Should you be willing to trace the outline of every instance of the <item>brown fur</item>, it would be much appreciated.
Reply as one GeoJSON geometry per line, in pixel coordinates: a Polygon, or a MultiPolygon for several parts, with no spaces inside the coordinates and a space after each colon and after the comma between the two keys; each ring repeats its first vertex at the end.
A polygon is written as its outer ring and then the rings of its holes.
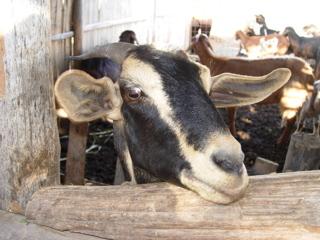
{"type": "Polygon", "coordinates": [[[314,86],[312,94],[304,103],[299,113],[298,131],[301,131],[303,128],[304,120],[307,118],[313,118],[314,120],[314,134],[320,134],[319,130],[320,116],[320,80],[319,80],[314,83],[314,86]]]}
{"type": "MultiPolygon", "coordinates": [[[[280,104],[280,108],[285,128],[278,140],[278,143],[283,143],[289,136],[290,129],[292,128],[296,118],[296,114],[299,108],[305,100],[305,95],[300,96],[295,96],[295,101],[298,101],[298,106],[291,107],[287,105],[285,100],[287,99],[286,92],[293,90],[309,92],[312,87],[314,79],[312,68],[302,59],[294,57],[278,57],[252,60],[241,58],[235,58],[219,57],[214,55],[209,46],[211,46],[207,36],[201,35],[198,39],[194,40],[192,47],[197,54],[199,55],[201,63],[209,67],[212,76],[227,72],[252,76],[260,76],[268,73],[277,68],[289,68],[292,74],[290,80],[284,86],[264,100],[257,104],[272,104],[276,103],[280,104]],[[293,111],[293,116],[288,117],[284,114],[289,111],[293,111]]],[[[236,136],[235,121],[235,109],[230,109],[229,114],[229,127],[232,134],[236,136]]]]}
{"type": "Polygon", "coordinates": [[[258,49],[259,53],[257,57],[261,57],[271,55],[283,55],[287,53],[289,46],[290,45],[288,40],[285,36],[278,34],[275,33],[264,36],[249,36],[245,34],[245,33],[241,31],[237,31],[236,34],[236,40],[240,39],[242,47],[246,50],[248,56],[249,56],[256,53],[254,51],[258,49]],[[273,46],[268,46],[269,42],[272,43],[273,39],[277,39],[278,42],[276,48],[273,48],[273,46]],[[262,46],[263,43],[265,43],[265,46],[262,46]]]}

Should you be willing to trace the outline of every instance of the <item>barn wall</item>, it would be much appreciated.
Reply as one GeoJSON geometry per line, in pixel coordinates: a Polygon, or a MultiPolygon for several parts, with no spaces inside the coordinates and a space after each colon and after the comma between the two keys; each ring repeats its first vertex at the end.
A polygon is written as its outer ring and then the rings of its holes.
{"type": "Polygon", "coordinates": [[[12,0],[1,2],[1,8],[5,10],[1,16],[6,18],[6,21],[1,21],[1,32],[4,42],[4,55],[2,59],[4,67],[5,81],[5,94],[0,99],[0,209],[23,213],[25,205],[35,191],[41,187],[59,183],[59,156],[60,148],[58,142],[58,134],[56,126],[56,119],[54,110],[53,83],[51,64],[50,15],[50,0],[12,0]]]}
{"type": "MultiPolygon", "coordinates": [[[[94,0],[87,1],[82,0],[83,44],[83,52],[94,46],[103,44],[109,42],[114,42],[118,41],[121,32],[128,29],[135,31],[137,35],[140,44],[148,44],[153,43],[159,47],[164,48],[185,47],[188,45],[189,31],[188,31],[191,20],[188,16],[187,12],[183,14],[177,14],[177,8],[182,2],[174,2],[167,0],[94,0]]],[[[183,1],[185,5],[190,5],[190,0],[183,1]]]]}
{"type": "Polygon", "coordinates": [[[292,26],[296,29],[298,33],[303,34],[302,27],[308,24],[318,24],[317,15],[317,8],[312,6],[316,4],[315,0],[306,0],[303,5],[293,4],[289,6],[287,2],[274,0],[260,0],[262,1],[248,0],[239,1],[229,0],[221,1],[217,5],[217,1],[207,0],[187,0],[183,1],[161,0],[92,0],[88,1],[82,0],[83,40],[83,51],[87,50],[91,47],[109,42],[116,42],[122,30],[131,29],[137,33],[138,39],[141,44],[148,44],[152,43],[158,47],[163,49],[180,48],[187,48],[190,38],[190,26],[192,17],[202,18],[206,19],[211,18],[213,22],[211,35],[225,39],[230,39],[234,41],[234,34],[236,30],[242,29],[255,22],[254,14],[263,14],[266,18],[269,27],[276,30],[283,31],[286,26],[292,26]]]}

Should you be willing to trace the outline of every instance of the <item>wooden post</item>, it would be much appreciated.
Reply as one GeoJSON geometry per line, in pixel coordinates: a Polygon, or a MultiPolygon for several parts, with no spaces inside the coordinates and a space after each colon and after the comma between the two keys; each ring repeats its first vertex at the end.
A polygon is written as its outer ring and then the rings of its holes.
{"type": "Polygon", "coordinates": [[[308,133],[300,132],[292,134],[285,161],[283,172],[294,171],[315,170],[319,169],[320,165],[320,136],[311,134],[308,133]]]}
{"type": "Polygon", "coordinates": [[[69,129],[69,137],[67,157],[66,168],[65,184],[84,185],[85,165],[85,153],[87,140],[88,130],[88,123],[76,124],[71,122],[69,129]]]}
{"type": "Polygon", "coordinates": [[[166,183],[113,186],[65,186],[51,187],[40,190],[34,195],[27,208],[26,215],[29,221],[63,231],[77,232],[108,239],[128,239],[132,240],[155,239],[177,239],[236,240],[263,240],[320,239],[320,171],[311,171],[265,175],[250,177],[250,183],[246,195],[239,201],[229,205],[218,205],[203,199],[191,191],[166,183]]]}
{"type": "MultiPolygon", "coordinates": [[[[66,169],[65,184],[84,185],[85,163],[86,158],[85,153],[87,141],[88,129],[88,123],[75,124],[71,122],[69,129],[69,140],[67,156],[66,169]]],[[[73,15],[72,19],[74,30],[74,54],[77,55],[82,53],[83,48],[82,43],[83,25],[81,16],[82,10],[82,0],[74,0],[73,4],[73,15]]]]}
{"type": "Polygon", "coordinates": [[[9,11],[10,17],[6,21],[0,22],[0,30],[2,55],[0,60],[4,70],[0,81],[5,89],[0,97],[0,208],[14,212],[23,213],[27,202],[35,191],[44,186],[55,185],[59,183],[59,162],[60,148],[56,123],[53,89],[53,82],[50,57],[51,53],[50,28],[50,1],[23,0],[19,1],[6,1],[2,14],[9,11]]]}

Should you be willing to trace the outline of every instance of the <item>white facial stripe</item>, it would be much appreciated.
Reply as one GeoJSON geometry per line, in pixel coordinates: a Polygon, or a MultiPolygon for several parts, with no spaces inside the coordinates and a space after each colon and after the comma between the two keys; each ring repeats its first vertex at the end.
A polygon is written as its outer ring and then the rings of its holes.
{"type": "MultiPolygon", "coordinates": [[[[131,56],[130,56],[123,62],[123,70],[121,76],[121,78],[131,81],[132,84],[136,84],[141,86],[142,90],[153,102],[156,106],[162,120],[170,126],[177,137],[181,141],[182,145],[188,145],[186,140],[186,136],[181,132],[181,128],[178,122],[174,118],[174,113],[170,104],[169,98],[164,90],[162,82],[161,77],[153,68],[152,66],[146,63],[140,61],[131,56]]],[[[189,145],[192,149],[193,147],[189,145]]]]}
{"type": "MultiPolygon", "coordinates": [[[[211,159],[211,154],[220,150],[221,152],[221,147],[229,151],[241,152],[240,144],[231,136],[216,135],[209,138],[206,145],[201,151],[195,150],[193,145],[188,144],[186,135],[181,131],[181,127],[179,123],[174,117],[174,112],[170,103],[169,98],[164,89],[161,77],[154,69],[151,65],[140,61],[131,56],[130,56],[123,62],[121,78],[133,84],[139,85],[143,91],[155,104],[162,120],[169,126],[179,140],[180,152],[191,166],[194,178],[198,179],[215,188],[219,191],[232,193],[235,192],[239,193],[247,186],[248,182],[247,176],[245,170],[241,177],[235,175],[224,171],[219,167],[215,165],[211,159]]],[[[198,185],[199,184],[193,183],[193,190],[201,193],[205,190],[198,185]]],[[[180,178],[181,182],[187,186],[191,184],[191,180],[187,180],[181,174],[180,178]]],[[[208,78],[207,71],[202,71],[203,78],[208,78]]]]}
{"type": "MultiPolygon", "coordinates": [[[[195,150],[193,145],[188,144],[187,138],[185,134],[181,131],[181,127],[178,121],[174,117],[174,112],[170,103],[169,98],[163,88],[163,84],[160,75],[155,71],[151,65],[147,64],[136,59],[131,56],[125,60],[123,65],[123,69],[121,77],[130,81],[134,84],[138,84],[142,89],[152,100],[157,107],[159,113],[162,120],[169,125],[179,140],[180,148],[181,152],[185,157],[191,161],[191,159],[204,158],[208,150],[206,148],[200,153],[199,151],[195,150]]],[[[209,144],[209,147],[211,148],[215,145],[209,144]]]]}

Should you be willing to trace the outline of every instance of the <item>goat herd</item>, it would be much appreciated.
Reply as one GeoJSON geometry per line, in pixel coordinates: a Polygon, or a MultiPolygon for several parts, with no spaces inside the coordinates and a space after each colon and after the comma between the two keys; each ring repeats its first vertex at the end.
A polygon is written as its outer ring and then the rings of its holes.
{"type": "MultiPolygon", "coordinates": [[[[127,181],[136,183],[135,170],[136,166],[146,171],[156,178],[182,185],[196,192],[204,198],[219,203],[228,203],[239,199],[243,194],[248,184],[247,171],[243,164],[244,156],[239,143],[236,139],[235,119],[236,107],[244,106],[256,103],[261,104],[279,103],[281,111],[284,129],[277,143],[283,143],[288,137],[296,121],[300,108],[304,105],[301,118],[317,115],[319,108],[317,98],[319,84],[315,83],[314,70],[304,59],[294,56],[271,57],[264,52],[262,56],[251,58],[237,57],[231,58],[216,56],[209,39],[205,34],[199,34],[193,37],[189,49],[199,56],[200,63],[194,61],[186,51],[170,52],[160,51],[150,46],[137,46],[138,42],[134,31],[127,30],[121,34],[119,42],[101,46],[81,55],[69,57],[71,60],[80,61],[80,70],[69,70],[60,76],[55,85],[55,94],[59,104],[68,118],[76,122],[87,122],[101,118],[113,122],[115,147],[124,171],[124,176],[127,181]],[[228,108],[228,129],[216,108],[228,108]],[[306,102],[308,95],[313,96],[306,102]]],[[[260,49],[274,48],[273,43],[282,48],[273,54],[285,54],[289,48],[299,56],[316,59],[318,65],[316,41],[320,43],[320,38],[299,38],[291,28],[287,28],[283,34],[274,33],[264,36],[249,36],[237,31],[237,37],[241,39],[243,48],[248,55],[253,47],[249,46],[250,39],[258,41],[260,49]],[[280,41],[285,41],[287,46],[280,41]]],[[[265,21],[261,33],[268,33],[265,21]]]]}
{"type": "MultiPolygon", "coordinates": [[[[237,31],[235,35],[236,40],[240,40],[240,49],[237,58],[229,58],[216,56],[214,52],[208,37],[204,35],[199,35],[193,38],[192,47],[194,51],[200,58],[200,62],[209,68],[212,76],[225,72],[254,76],[260,76],[280,67],[289,68],[292,74],[288,82],[280,89],[258,104],[271,104],[278,103],[281,110],[283,131],[279,137],[277,143],[282,144],[286,142],[298,118],[298,130],[302,130],[304,119],[308,117],[314,117],[314,133],[319,134],[317,115],[320,113],[320,105],[318,97],[319,85],[315,80],[320,78],[320,38],[314,25],[308,25],[303,29],[314,36],[312,37],[302,37],[298,35],[292,27],[286,27],[282,34],[278,31],[273,30],[268,28],[265,19],[263,15],[256,15],[256,23],[260,26],[260,30],[257,35],[253,29],[248,27],[245,31],[237,31]],[[312,95],[310,99],[306,100],[309,96],[312,95]]],[[[229,123],[229,127],[233,135],[236,135],[235,124],[235,108],[228,108],[229,123]]]]}

